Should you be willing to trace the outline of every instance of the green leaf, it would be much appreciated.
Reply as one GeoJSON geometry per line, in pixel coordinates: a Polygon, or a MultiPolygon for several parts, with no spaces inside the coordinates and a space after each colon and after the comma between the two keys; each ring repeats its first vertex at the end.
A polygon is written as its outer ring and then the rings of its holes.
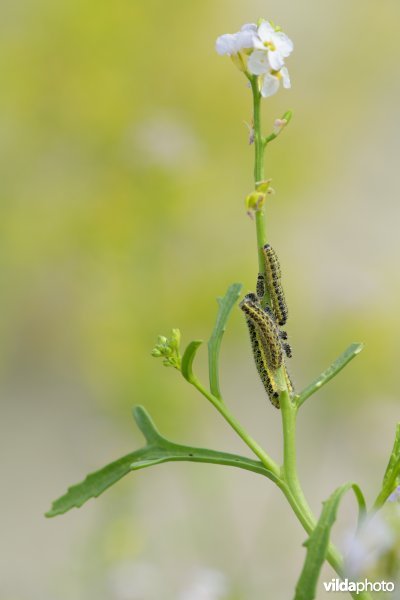
{"type": "Polygon", "coordinates": [[[198,349],[203,342],[200,340],[195,340],[190,342],[185,351],[182,357],[181,366],[181,370],[182,374],[187,381],[192,383],[196,380],[195,376],[193,372],[193,362],[198,349]]]}
{"type": "Polygon", "coordinates": [[[65,494],[54,502],[50,510],[46,513],[46,517],[53,517],[64,513],[75,507],[79,508],[91,498],[97,497],[130,472],[166,462],[175,461],[184,461],[217,464],[231,466],[254,472],[265,476],[276,483],[278,479],[274,474],[264,467],[261,462],[238,455],[208,449],[192,447],[171,442],[162,436],[156,428],[151,418],[143,407],[138,406],[134,410],[134,417],[147,442],[146,446],[129,454],[97,471],[88,475],[84,481],[69,488],[65,494]]]}
{"type": "Polygon", "coordinates": [[[226,329],[226,324],[232,310],[240,296],[242,284],[238,283],[233,283],[228,289],[224,297],[217,299],[219,308],[214,328],[208,343],[209,374],[210,390],[213,395],[221,400],[221,395],[219,383],[219,355],[222,338],[226,329]]]}
{"type": "Polygon", "coordinates": [[[396,427],[396,432],[393,447],[391,454],[383,479],[381,490],[374,504],[374,509],[377,510],[384,504],[389,496],[394,490],[398,484],[398,482],[400,475],[400,423],[398,423],[396,427]]]}
{"type": "Polygon", "coordinates": [[[309,538],[305,543],[307,550],[304,566],[296,587],[294,600],[313,600],[316,595],[316,591],[319,575],[327,553],[331,529],[336,519],[339,504],[343,496],[349,489],[353,489],[359,506],[360,519],[365,515],[366,509],[364,497],[360,489],[356,484],[348,483],[335,490],[328,500],[323,503],[323,508],[320,517],[316,526],[309,538]]]}
{"type": "Polygon", "coordinates": [[[400,468],[400,423],[397,423],[396,430],[395,439],[391,455],[384,475],[383,482],[383,486],[385,486],[391,481],[395,480],[399,474],[400,468]]]}
{"type": "Polygon", "coordinates": [[[353,343],[320,375],[307,387],[302,391],[298,397],[298,406],[301,406],[306,400],[340,372],[353,358],[361,352],[364,346],[362,343],[353,343]]]}

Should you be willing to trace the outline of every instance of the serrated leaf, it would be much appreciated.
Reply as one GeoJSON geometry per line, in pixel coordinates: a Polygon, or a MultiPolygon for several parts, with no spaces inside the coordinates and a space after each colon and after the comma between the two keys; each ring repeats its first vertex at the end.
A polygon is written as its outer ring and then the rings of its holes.
{"type": "Polygon", "coordinates": [[[224,297],[216,299],[219,307],[214,328],[209,340],[208,345],[209,372],[210,390],[213,395],[221,400],[221,395],[219,383],[219,358],[220,348],[223,336],[226,329],[226,324],[232,310],[240,296],[242,284],[238,283],[233,283],[228,289],[224,297]]]}
{"type": "Polygon", "coordinates": [[[98,496],[130,472],[167,462],[176,461],[184,461],[217,464],[235,467],[255,472],[265,476],[276,483],[278,479],[274,474],[264,467],[262,463],[239,455],[183,445],[171,442],[162,436],[155,427],[151,418],[144,408],[139,406],[134,409],[134,417],[137,424],[144,435],[147,442],[146,446],[115,461],[96,472],[88,475],[84,481],[69,488],[65,494],[53,503],[51,509],[46,513],[46,517],[53,517],[64,513],[74,508],[79,508],[90,499],[98,496]]]}
{"type": "Polygon", "coordinates": [[[353,343],[322,373],[308,386],[302,391],[298,397],[298,406],[300,406],[313,394],[326,384],[330,380],[334,377],[356,356],[361,352],[364,346],[362,343],[353,343]]]}
{"type": "Polygon", "coordinates": [[[188,382],[192,383],[196,380],[193,371],[193,362],[198,349],[203,342],[200,340],[195,340],[190,342],[185,351],[182,357],[181,366],[181,371],[183,376],[188,382]]]}
{"type": "Polygon", "coordinates": [[[305,544],[307,551],[306,557],[302,572],[296,586],[296,590],[294,600],[313,600],[316,596],[316,592],[318,580],[322,566],[325,560],[328,548],[331,529],[336,519],[339,504],[343,496],[349,489],[353,489],[359,506],[360,518],[365,514],[365,501],[362,493],[359,487],[355,484],[350,483],[342,486],[335,490],[328,500],[323,503],[323,508],[318,523],[305,544]]]}

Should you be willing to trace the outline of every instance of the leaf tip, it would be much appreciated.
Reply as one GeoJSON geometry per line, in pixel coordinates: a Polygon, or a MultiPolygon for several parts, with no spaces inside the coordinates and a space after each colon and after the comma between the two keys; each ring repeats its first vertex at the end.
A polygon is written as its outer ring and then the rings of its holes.
{"type": "Polygon", "coordinates": [[[365,344],[361,342],[359,343],[354,343],[354,353],[355,355],[359,354],[364,348],[365,346],[365,344]]]}
{"type": "Polygon", "coordinates": [[[193,383],[195,377],[193,373],[193,362],[198,349],[203,342],[203,340],[194,340],[189,343],[182,357],[181,368],[181,372],[183,376],[189,383],[193,383]]]}
{"type": "Polygon", "coordinates": [[[150,444],[161,437],[152,419],[149,414],[143,406],[137,404],[132,410],[134,419],[138,427],[144,436],[149,445],[150,444]]]}

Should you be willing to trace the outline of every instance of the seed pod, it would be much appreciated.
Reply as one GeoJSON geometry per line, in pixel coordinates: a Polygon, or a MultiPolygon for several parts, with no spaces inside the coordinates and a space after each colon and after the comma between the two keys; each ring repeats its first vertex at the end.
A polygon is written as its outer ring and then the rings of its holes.
{"type": "Polygon", "coordinates": [[[278,324],[282,326],[286,323],[288,315],[288,311],[281,282],[281,272],[278,258],[273,248],[267,243],[263,248],[263,252],[265,263],[265,284],[272,303],[272,308],[278,324]]]}

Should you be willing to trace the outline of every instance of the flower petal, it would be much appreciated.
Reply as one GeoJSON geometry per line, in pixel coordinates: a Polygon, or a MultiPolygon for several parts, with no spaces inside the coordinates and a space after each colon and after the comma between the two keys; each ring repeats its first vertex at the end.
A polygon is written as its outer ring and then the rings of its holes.
{"type": "Polygon", "coordinates": [[[293,50],[294,46],[293,43],[287,35],[282,32],[274,32],[273,37],[273,42],[276,48],[280,53],[285,58],[289,56],[293,50]]]}
{"type": "Polygon", "coordinates": [[[269,73],[267,73],[264,78],[261,89],[261,95],[264,97],[268,97],[274,95],[278,91],[280,83],[278,77],[275,76],[269,73]]]}
{"type": "Polygon", "coordinates": [[[248,68],[249,72],[255,75],[258,75],[266,73],[270,70],[270,65],[268,57],[268,52],[259,50],[255,50],[250,56],[248,60],[248,68]]]}
{"type": "Polygon", "coordinates": [[[258,35],[255,35],[253,39],[253,47],[256,49],[266,51],[266,48],[263,41],[260,39],[258,35]]]}
{"type": "Polygon", "coordinates": [[[283,87],[287,89],[291,88],[291,83],[289,73],[287,68],[285,67],[283,67],[280,71],[280,73],[282,80],[283,87]]]}
{"type": "Polygon", "coordinates": [[[276,71],[278,71],[282,68],[284,64],[284,60],[282,54],[277,50],[273,51],[269,51],[268,54],[269,61],[272,69],[276,71]]]}
{"type": "Polygon", "coordinates": [[[235,35],[231,34],[225,34],[218,37],[216,41],[215,48],[217,53],[221,55],[229,55],[233,54],[237,52],[236,47],[236,40],[235,35]]]}
{"type": "Polygon", "coordinates": [[[263,42],[268,41],[266,42],[271,41],[272,35],[273,34],[275,33],[274,29],[271,24],[267,21],[263,21],[258,28],[258,32],[257,30],[258,35],[262,41],[263,42]]]}
{"type": "Polygon", "coordinates": [[[257,25],[254,23],[247,23],[242,26],[240,31],[251,31],[254,33],[258,32],[257,31],[257,25]]]}
{"type": "Polygon", "coordinates": [[[253,41],[255,37],[255,32],[250,29],[245,29],[247,30],[242,30],[235,35],[236,39],[236,51],[240,51],[240,50],[254,47],[253,41]]]}

